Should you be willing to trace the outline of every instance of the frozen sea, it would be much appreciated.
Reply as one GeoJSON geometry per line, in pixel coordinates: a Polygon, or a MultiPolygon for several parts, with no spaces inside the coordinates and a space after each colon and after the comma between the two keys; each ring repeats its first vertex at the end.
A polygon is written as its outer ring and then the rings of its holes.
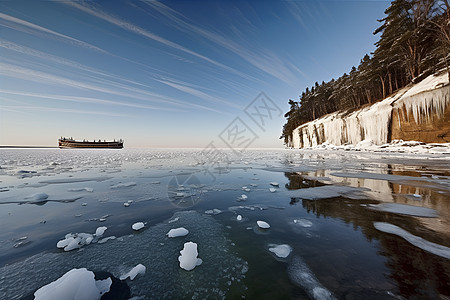
{"type": "Polygon", "coordinates": [[[60,278],[70,270],[84,268],[94,272],[99,280],[102,275],[113,279],[111,290],[101,299],[415,299],[448,299],[450,295],[450,155],[446,153],[378,153],[336,150],[248,150],[238,154],[223,149],[214,155],[201,150],[127,149],[118,150],[56,149],[0,149],[0,299],[33,299],[35,290],[60,278]],[[198,258],[194,256],[193,270],[180,269],[179,253],[189,241],[197,244],[198,258]],[[89,243],[79,242],[70,252],[56,246],[68,236],[68,241],[81,236],[91,236],[89,243]]]}

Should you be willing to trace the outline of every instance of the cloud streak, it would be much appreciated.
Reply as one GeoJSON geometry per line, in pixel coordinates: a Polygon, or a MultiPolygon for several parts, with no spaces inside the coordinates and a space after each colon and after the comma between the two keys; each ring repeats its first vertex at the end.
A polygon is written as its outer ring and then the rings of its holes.
{"type": "Polygon", "coordinates": [[[13,17],[3,13],[0,13],[0,19],[4,22],[2,25],[12,28],[12,29],[34,35],[34,34],[39,33],[47,35],[57,39],[62,40],[81,47],[88,49],[97,51],[105,54],[108,53],[104,50],[91,44],[85,42],[63,34],[57,32],[35,24],[29,22],[18,18],[13,17]]]}
{"type": "Polygon", "coordinates": [[[92,6],[88,6],[84,2],[83,4],[72,2],[64,2],[64,3],[82,11],[93,16],[103,20],[123,29],[136,34],[147,38],[155,41],[173,49],[186,53],[230,72],[250,80],[255,80],[251,76],[234,69],[230,67],[189,49],[181,45],[166,39],[140,27],[132,23],[123,20],[119,18],[112,15],[106,13],[92,6]]]}

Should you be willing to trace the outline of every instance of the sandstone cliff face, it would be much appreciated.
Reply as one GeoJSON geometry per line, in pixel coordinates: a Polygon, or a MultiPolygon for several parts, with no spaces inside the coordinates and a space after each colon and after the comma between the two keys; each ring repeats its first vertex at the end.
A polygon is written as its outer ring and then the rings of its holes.
{"type": "MultiPolygon", "coordinates": [[[[390,140],[398,139],[419,141],[429,143],[446,143],[450,142],[450,107],[449,103],[450,95],[450,86],[446,86],[435,90],[416,95],[416,97],[428,97],[434,102],[419,108],[419,111],[414,113],[413,108],[402,103],[397,104],[392,113],[390,140]],[[438,103],[446,104],[441,107],[438,106],[438,103]],[[439,99],[446,99],[448,100],[439,102],[439,99]]],[[[414,99],[410,99],[410,102],[414,102],[414,99]]]]}
{"type": "Polygon", "coordinates": [[[442,74],[438,76],[433,75],[428,77],[421,82],[413,86],[405,88],[385,99],[372,105],[350,113],[344,112],[336,112],[302,125],[294,130],[288,146],[296,148],[312,147],[320,144],[327,143],[335,145],[356,144],[364,142],[369,142],[377,145],[381,145],[397,139],[408,141],[417,141],[429,143],[443,143],[450,142],[450,85],[447,78],[447,74],[442,74]]]}

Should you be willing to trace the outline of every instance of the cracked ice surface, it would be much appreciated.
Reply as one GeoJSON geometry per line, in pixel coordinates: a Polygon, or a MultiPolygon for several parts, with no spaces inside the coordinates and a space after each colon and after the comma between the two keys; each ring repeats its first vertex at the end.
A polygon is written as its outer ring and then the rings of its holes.
{"type": "Polygon", "coordinates": [[[93,271],[100,270],[106,270],[118,278],[128,271],[130,266],[135,266],[139,264],[146,266],[146,272],[135,278],[129,285],[133,296],[144,296],[149,299],[202,298],[224,298],[230,286],[226,283],[232,280],[234,288],[245,290],[242,281],[248,268],[246,262],[229,251],[230,241],[225,238],[222,226],[212,218],[193,211],[175,213],[174,217],[178,218],[177,224],[189,229],[189,239],[195,240],[203,261],[201,268],[196,268],[188,273],[180,271],[178,258],[186,240],[182,238],[176,239],[168,238],[166,233],[172,228],[172,224],[167,221],[151,227],[137,235],[124,236],[102,245],[96,244],[90,246],[81,251],[58,253],[46,253],[38,254],[22,261],[0,268],[0,299],[19,299],[42,286],[42,282],[51,282],[56,280],[69,270],[75,268],[86,268],[93,271]]]}

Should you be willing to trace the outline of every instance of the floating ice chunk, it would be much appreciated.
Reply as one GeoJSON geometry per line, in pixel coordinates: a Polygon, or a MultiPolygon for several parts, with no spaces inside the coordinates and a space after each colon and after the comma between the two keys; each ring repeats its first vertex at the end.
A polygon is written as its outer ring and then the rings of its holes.
{"type": "Polygon", "coordinates": [[[126,207],[129,207],[130,205],[130,203],[126,202],[122,204],[126,207]]]}
{"type": "Polygon", "coordinates": [[[294,257],[288,267],[288,273],[289,277],[294,283],[300,287],[304,288],[307,293],[312,299],[321,300],[334,300],[336,299],[333,294],[322,285],[303,260],[299,257],[294,257]]]}
{"type": "Polygon", "coordinates": [[[238,196],[238,201],[246,201],[248,198],[249,197],[243,194],[239,197],[238,196]]]}
{"type": "Polygon", "coordinates": [[[222,212],[221,210],[217,209],[213,209],[211,210],[207,210],[206,209],[205,214],[212,214],[216,215],[222,212]]]}
{"type": "Polygon", "coordinates": [[[141,229],[145,226],[143,222],[138,222],[136,223],[135,223],[132,225],[132,229],[137,231],[141,229]]]}
{"type": "Polygon", "coordinates": [[[295,219],[294,218],[293,223],[302,227],[303,227],[307,228],[312,227],[313,223],[311,221],[304,219],[295,219]]]}
{"type": "Polygon", "coordinates": [[[438,215],[437,211],[433,209],[429,208],[415,206],[403,204],[393,203],[383,203],[378,205],[370,205],[369,208],[374,210],[378,210],[388,212],[400,214],[407,215],[422,217],[437,217],[438,215]]]}
{"type": "Polygon", "coordinates": [[[126,187],[136,186],[136,182],[128,182],[124,183],[119,183],[115,185],[113,185],[109,188],[114,189],[126,187]]]}
{"type": "Polygon", "coordinates": [[[82,203],[82,206],[87,206],[87,203],[82,203]]]}
{"type": "Polygon", "coordinates": [[[189,271],[193,269],[197,266],[201,265],[202,261],[200,258],[197,258],[198,253],[197,248],[197,244],[193,242],[188,242],[184,244],[184,248],[180,252],[181,255],[178,258],[180,265],[181,268],[186,270],[189,271]]]}
{"type": "Polygon", "coordinates": [[[65,248],[64,246],[64,251],[70,251],[72,250],[81,248],[84,245],[79,242],[81,242],[81,238],[80,237],[76,237],[74,238],[69,238],[69,242],[67,246],[65,248]]]}
{"type": "Polygon", "coordinates": [[[269,188],[269,191],[272,193],[276,192],[276,189],[274,188],[269,188]]]}
{"type": "Polygon", "coordinates": [[[270,182],[270,185],[277,187],[279,187],[279,183],[277,182],[270,182]]]}
{"type": "Polygon", "coordinates": [[[178,228],[172,229],[167,233],[168,237],[177,237],[186,236],[189,232],[188,230],[183,227],[178,228]]]}
{"type": "Polygon", "coordinates": [[[259,227],[263,229],[267,229],[271,227],[270,226],[267,222],[263,221],[259,221],[261,220],[257,221],[258,228],[259,227]]]}
{"type": "Polygon", "coordinates": [[[48,194],[44,193],[38,193],[34,194],[25,198],[26,199],[31,199],[33,201],[39,201],[48,199],[48,194]]]}
{"type": "Polygon", "coordinates": [[[34,294],[36,300],[97,300],[105,293],[109,292],[112,282],[111,278],[96,281],[93,272],[89,271],[85,268],[73,269],[69,271],[57,280],[46,285],[37,290],[34,294]]]}
{"type": "Polygon", "coordinates": [[[279,245],[268,245],[273,247],[269,248],[269,251],[273,253],[278,257],[283,258],[285,258],[289,256],[292,250],[292,247],[286,244],[283,244],[279,245]]]}
{"type": "Polygon", "coordinates": [[[378,230],[387,233],[393,234],[401,237],[413,245],[423,250],[431,253],[445,258],[450,259],[450,248],[437,244],[428,241],[420,237],[414,235],[408,232],[397,226],[388,223],[380,222],[374,222],[374,227],[378,230]]]}
{"type": "Polygon", "coordinates": [[[238,220],[236,221],[241,221],[242,220],[242,216],[240,215],[238,215],[236,219],[238,220]]]}
{"type": "Polygon", "coordinates": [[[120,280],[125,280],[126,278],[130,278],[130,280],[134,280],[135,277],[140,274],[144,275],[146,271],[146,267],[144,265],[140,264],[139,264],[133,268],[128,272],[120,277],[120,280]]]}
{"type": "Polygon", "coordinates": [[[107,227],[105,226],[100,226],[102,227],[98,227],[96,230],[95,235],[97,237],[101,237],[107,229],[107,227]]]}
{"type": "Polygon", "coordinates": [[[413,196],[417,198],[421,198],[421,195],[419,194],[413,194],[413,196]]]}

